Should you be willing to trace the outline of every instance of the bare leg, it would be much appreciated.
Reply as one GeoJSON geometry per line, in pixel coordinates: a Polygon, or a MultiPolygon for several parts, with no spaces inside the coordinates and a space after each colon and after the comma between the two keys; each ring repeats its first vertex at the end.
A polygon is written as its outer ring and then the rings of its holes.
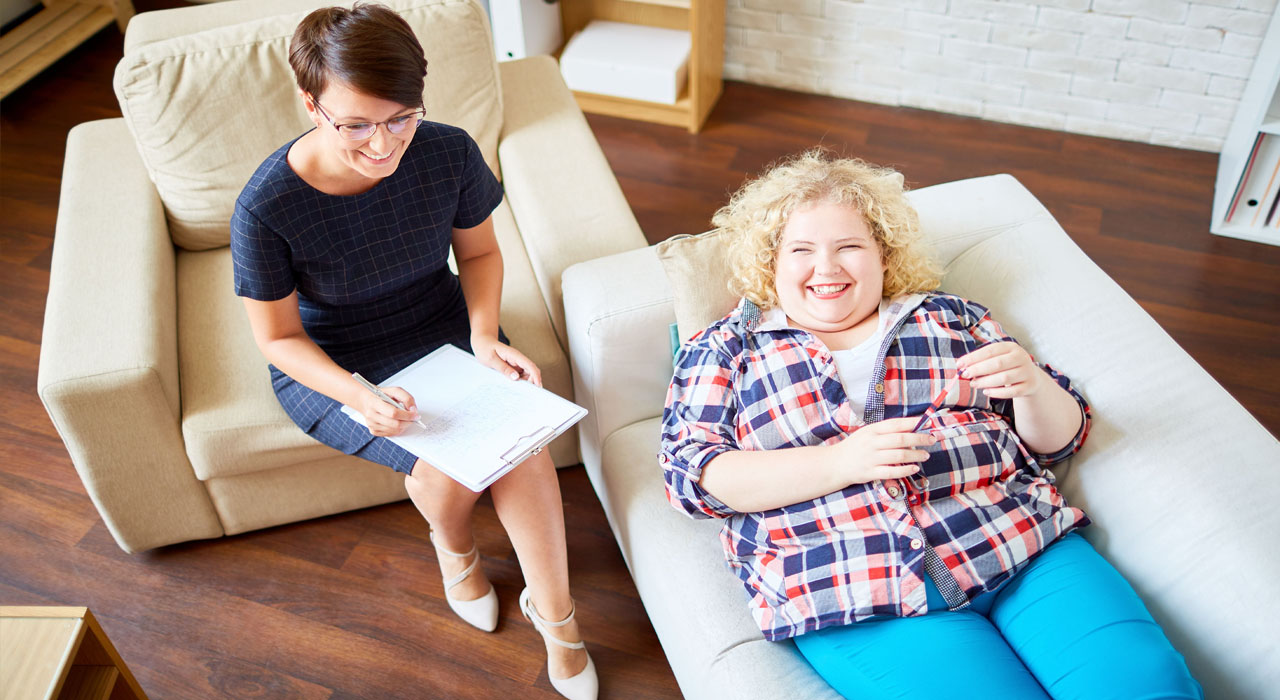
{"type": "MultiPolygon", "coordinates": [[[[418,460],[412,474],[405,477],[405,485],[410,498],[433,530],[435,543],[440,547],[458,553],[469,552],[474,545],[471,516],[480,494],[471,491],[422,460],[418,460]]],[[[464,601],[478,599],[488,592],[490,585],[481,568],[477,568],[450,592],[455,599],[464,601]]],[[[472,557],[460,558],[437,552],[444,580],[459,574],[471,563],[472,557]]]]}
{"type": "MultiPolygon", "coordinates": [[[[547,621],[561,621],[573,611],[568,579],[568,569],[563,509],[557,475],[549,455],[544,451],[528,459],[492,485],[490,489],[495,509],[513,545],[536,610],[547,621]]],[[[576,675],[586,666],[587,652],[582,649],[569,650],[548,642],[549,673],[552,678],[568,678],[576,675]]],[[[575,620],[564,626],[549,628],[550,633],[565,641],[576,642],[582,640],[575,620]]]]}

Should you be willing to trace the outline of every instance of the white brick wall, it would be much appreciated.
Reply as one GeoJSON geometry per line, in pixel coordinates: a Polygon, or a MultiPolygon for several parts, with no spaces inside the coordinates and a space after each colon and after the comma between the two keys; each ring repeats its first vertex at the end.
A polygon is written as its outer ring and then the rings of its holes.
{"type": "Polygon", "coordinates": [[[1219,152],[1277,0],[727,0],[725,76],[732,79],[891,105],[911,106],[1032,126],[1209,151],[1219,152]]]}

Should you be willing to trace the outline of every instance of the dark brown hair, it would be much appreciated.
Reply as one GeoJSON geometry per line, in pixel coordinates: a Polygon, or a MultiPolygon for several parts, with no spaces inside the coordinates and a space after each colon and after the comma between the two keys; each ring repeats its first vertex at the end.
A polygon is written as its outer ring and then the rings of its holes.
{"type": "Polygon", "coordinates": [[[345,83],[356,91],[410,107],[421,106],[427,62],[422,48],[409,24],[393,10],[378,4],[357,2],[353,8],[333,7],[317,9],[306,16],[298,26],[291,40],[289,57],[299,88],[318,99],[331,80],[345,83]]]}

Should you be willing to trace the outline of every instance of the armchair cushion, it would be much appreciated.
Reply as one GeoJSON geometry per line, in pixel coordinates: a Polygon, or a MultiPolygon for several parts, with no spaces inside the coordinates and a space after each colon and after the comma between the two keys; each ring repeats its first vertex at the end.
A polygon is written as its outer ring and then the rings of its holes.
{"type": "MultiPolygon", "coordinates": [[[[191,251],[222,247],[229,243],[228,225],[236,195],[265,156],[312,125],[297,96],[293,75],[286,58],[289,39],[305,11],[134,45],[117,67],[114,85],[125,119],[137,142],[140,155],[167,211],[173,242],[191,251]]],[[[497,172],[497,142],[502,123],[501,91],[485,12],[471,0],[384,0],[417,30],[427,56],[428,70],[424,100],[430,119],[463,127],[476,139],[489,166],[497,172]]],[[[254,0],[238,0],[227,5],[254,4],[254,0]]],[[[145,12],[134,20],[148,22],[145,12]]]]}
{"type": "Polygon", "coordinates": [[[207,251],[179,251],[177,261],[178,333],[179,365],[183,393],[182,432],[194,473],[201,480],[260,471],[334,456],[333,450],[300,431],[282,410],[271,388],[267,362],[255,345],[242,302],[231,289],[232,262],[229,248],[207,251]]]}

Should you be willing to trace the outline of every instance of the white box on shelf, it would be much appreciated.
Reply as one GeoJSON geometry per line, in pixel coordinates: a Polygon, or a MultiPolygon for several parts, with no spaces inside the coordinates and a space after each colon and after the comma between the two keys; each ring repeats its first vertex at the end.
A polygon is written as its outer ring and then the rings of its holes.
{"type": "Polygon", "coordinates": [[[690,32],[610,21],[594,20],[570,39],[560,59],[561,71],[567,85],[573,90],[667,104],[676,104],[686,81],[691,44],[690,32]]]}
{"type": "Polygon", "coordinates": [[[552,54],[560,46],[562,38],[559,0],[480,0],[489,12],[494,40],[495,52],[499,61],[525,58],[533,55],[552,54]]]}

